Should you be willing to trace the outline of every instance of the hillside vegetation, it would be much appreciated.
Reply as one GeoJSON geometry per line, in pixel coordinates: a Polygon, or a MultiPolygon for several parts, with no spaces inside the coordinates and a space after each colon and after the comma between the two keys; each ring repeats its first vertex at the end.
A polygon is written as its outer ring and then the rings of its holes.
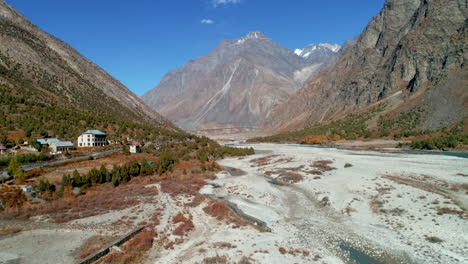
{"type": "Polygon", "coordinates": [[[460,122],[455,125],[434,131],[417,129],[423,121],[425,109],[422,107],[415,107],[409,110],[393,115],[381,114],[385,106],[374,107],[369,112],[351,114],[341,119],[322,124],[316,124],[303,129],[274,135],[270,136],[253,138],[248,140],[250,142],[275,142],[279,143],[290,142],[308,144],[331,144],[331,142],[342,139],[349,140],[382,138],[399,140],[404,139],[412,141],[409,146],[413,148],[424,149],[445,149],[464,148],[468,143],[468,133],[464,122],[460,122]],[[372,126],[371,123],[376,120],[376,125],[372,126]]]}
{"type": "Polygon", "coordinates": [[[173,125],[147,106],[122,84],[64,42],[44,32],[30,22],[2,0],[0,6],[1,17],[0,22],[0,88],[0,135],[2,139],[6,136],[9,144],[35,137],[55,136],[64,139],[74,139],[83,131],[91,128],[104,130],[110,134],[110,139],[116,140],[128,137],[142,139],[153,139],[161,135],[176,136],[179,132],[173,125]]]}

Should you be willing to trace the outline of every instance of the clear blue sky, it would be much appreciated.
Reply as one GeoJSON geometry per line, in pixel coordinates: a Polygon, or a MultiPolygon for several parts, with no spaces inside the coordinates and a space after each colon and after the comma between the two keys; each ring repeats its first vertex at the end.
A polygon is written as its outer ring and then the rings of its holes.
{"type": "Polygon", "coordinates": [[[43,30],[54,35],[66,42],[114,76],[139,96],[156,86],[163,75],[172,69],[178,68],[186,61],[208,53],[224,39],[235,39],[254,31],[260,31],[291,50],[313,43],[336,43],[341,44],[348,39],[360,34],[370,19],[379,12],[385,0],[338,0],[330,1],[308,0],[138,0],[131,1],[115,0],[82,0],[78,1],[60,0],[5,0],[43,30]]]}

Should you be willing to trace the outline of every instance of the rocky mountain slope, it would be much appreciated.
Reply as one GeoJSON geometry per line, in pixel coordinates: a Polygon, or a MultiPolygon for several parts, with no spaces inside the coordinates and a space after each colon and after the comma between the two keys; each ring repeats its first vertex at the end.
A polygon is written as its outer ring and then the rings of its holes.
{"type": "Polygon", "coordinates": [[[324,47],[310,52],[306,58],[297,55],[259,32],[253,32],[244,37],[234,40],[225,40],[214,50],[209,54],[188,62],[182,67],[166,74],[158,86],[142,96],[143,101],[152,107],[184,129],[193,130],[210,130],[225,129],[237,131],[256,129],[268,115],[273,107],[282,102],[297,90],[312,76],[316,74],[325,67],[330,65],[336,55],[330,48],[324,47]]]}
{"type": "Polygon", "coordinates": [[[138,122],[145,121],[155,125],[172,126],[169,122],[155,111],[146,105],[134,94],[123,85],[95,64],[85,58],[70,46],[58,39],[44,32],[29,21],[13,8],[4,2],[0,0],[0,86],[5,93],[12,96],[27,96],[31,101],[53,103],[68,109],[78,109],[92,112],[99,115],[108,115],[138,122]]]}
{"type": "Polygon", "coordinates": [[[359,37],[347,44],[335,66],[319,74],[285,102],[275,108],[264,123],[264,130],[270,132],[285,131],[340,118],[354,112],[377,105],[385,106],[381,116],[388,118],[413,109],[421,109],[422,115],[414,125],[419,130],[435,130],[457,122],[467,117],[468,107],[468,73],[466,68],[468,44],[467,26],[468,4],[463,0],[387,0],[381,12],[373,18],[359,37]]]}

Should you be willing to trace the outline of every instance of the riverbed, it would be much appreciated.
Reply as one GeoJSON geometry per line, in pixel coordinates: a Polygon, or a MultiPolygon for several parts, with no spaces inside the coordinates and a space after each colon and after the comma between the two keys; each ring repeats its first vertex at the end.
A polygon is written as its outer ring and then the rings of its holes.
{"type": "MultiPolygon", "coordinates": [[[[251,233],[241,230],[212,230],[210,239],[221,239],[220,235],[226,239],[235,242],[239,251],[260,263],[283,263],[288,262],[303,263],[320,262],[333,263],[468,263],[468,228],[467,215],[468,158],[437,155],[348,150],[328,148],[317,148],[299,145],[251,144],[242,147],[254,147],[258,155],[242,158],[228,158],[218,162],[229,169],[218,174],[218,178],[202,189],[202,193],[233,203],[246,214],[264,222],[271,232],[251,233]],[[269,254],[259,254],[260,250],[269,254]]],[[[233,252],[230,256],[234,258],[237,253],[233,252]]]]}

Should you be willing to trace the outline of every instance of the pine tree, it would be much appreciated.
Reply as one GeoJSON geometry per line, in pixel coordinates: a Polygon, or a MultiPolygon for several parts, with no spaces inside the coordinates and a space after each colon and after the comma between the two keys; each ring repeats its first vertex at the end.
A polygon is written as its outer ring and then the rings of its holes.
{"type": "Polygon", "coordinates": [[[9,175],[15,177],[13,178],[18,178],[22,176],[23,173],[21,169],[18,161],[16,158],[12,158],[9,163],[8,168],[8,173],[9,175]]]}
{"type": "Polygon", "coordinates": [[[104,183],[110,181],[108,180],[109,174],[109,173],[105,166],[103,165],[102,164],[99,170],[100,177],[99,178],[99,183],[104,183]]]}

